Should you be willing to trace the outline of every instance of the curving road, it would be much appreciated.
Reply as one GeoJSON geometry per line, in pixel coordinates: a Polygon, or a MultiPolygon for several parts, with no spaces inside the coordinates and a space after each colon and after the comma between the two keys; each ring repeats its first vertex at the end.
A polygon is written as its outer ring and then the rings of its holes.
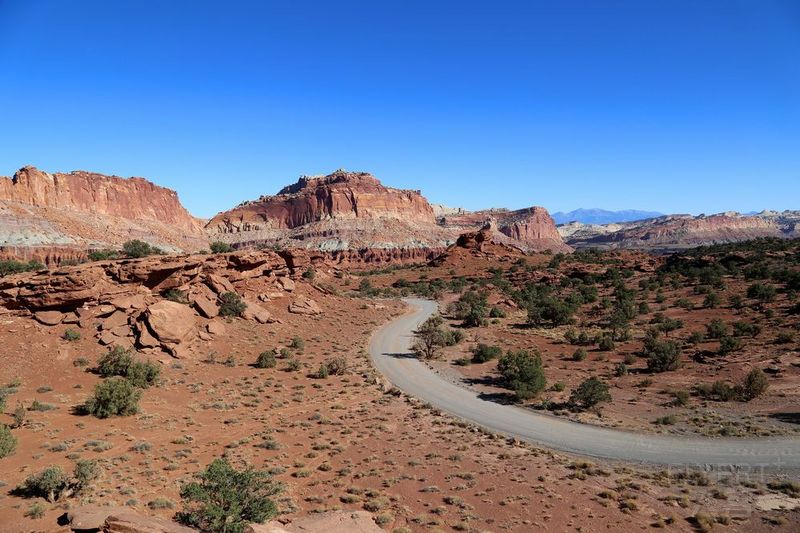
{"type": "Polygon", "coordinates": [[[690,438],[638,433],[577,423],[516,406],[500,404],[480,398],[476,392],[444,380],[415,358],[409,354],[413,331],[438,308],[435,302],[418,299],[405,299],[413,310],[379,329],[373,336],[369,349],[374,365],[397,388],[444,411],[492,431],[550,448],[582,455],[630,462],[743,471],[778,470],[800,470],[800,438],[782,437],[752,439],[690,438]]]}

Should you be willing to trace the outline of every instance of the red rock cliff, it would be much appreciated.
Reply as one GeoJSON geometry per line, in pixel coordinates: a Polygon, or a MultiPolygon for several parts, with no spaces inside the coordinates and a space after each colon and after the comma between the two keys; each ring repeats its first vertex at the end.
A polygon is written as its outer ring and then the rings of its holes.
{"type": "Polygon", "coordinates": [[[275,229],[292,229],[315,222],[334,219],[370,219],[389,218],[430,224],[434,224],[433,209],[419,191],[402,190],[385,187],[373,176],[367,173],[353,173],[340,170],[324,177],[302,178],[295,184],[284,188],[275,196],[265,196],[256,201],[244,203],[231,210],[218,214],[206,226],[209,233],[236,233],[254,230],[275,229]]]}
{"type": "Polygon", "coordinates": [[[82,171],[50,174],[29,166],[19,169],[12,178],[0,177],[0,200],[16,202],[37,207],[65,209],[103,215],[109,215],[134,220],[150,220],[179,227],[191,232],[201,231],[201,224],[181,204],[175,191],[158,186],[142,178],[123,178],[82,171]]]}

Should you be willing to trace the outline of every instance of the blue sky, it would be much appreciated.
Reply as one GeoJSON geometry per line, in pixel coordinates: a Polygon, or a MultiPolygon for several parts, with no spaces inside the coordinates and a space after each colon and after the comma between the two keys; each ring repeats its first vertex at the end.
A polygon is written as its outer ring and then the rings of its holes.
{"type": "Polygon", "coordinates": [[[0,0],[0,175],[9,175],[26,163],[51,171],[83,169],[126,176],[138,175],[177,190],[185,205],[197,216],[209,216],[246,199],[273,193],[302,174],[326,173],[340,167],[370,171],[390,186],[419,189],[432,201],[471,208],[543,205],[552,211],[589,207],[707,213],[727,210],[800,209],[800,2],[771,0],[670,1],[642,0],[487,2],[444,1],[342,2],[65,1],[0,0]]]}

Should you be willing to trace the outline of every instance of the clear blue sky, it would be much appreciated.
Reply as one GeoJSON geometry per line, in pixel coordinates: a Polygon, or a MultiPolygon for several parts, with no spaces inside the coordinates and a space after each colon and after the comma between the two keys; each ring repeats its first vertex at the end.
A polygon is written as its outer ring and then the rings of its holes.
{"type": "Polygon", "coordinates": [[[80,169],[144,177],[177,190],[185,205],[197,216],[208,216],[246,199],[273,193],[302,174],[326,173],[340,167],[373,172],[388,186],[422,189],[431,201],[467,207],[544,205],[553,212],[581,207],[632,208],[679,212],[800,208],[800,1],[735,0],[461,1],[268,2],[0,0],[0,176],[28,163],[53,172],[80,169]]]}

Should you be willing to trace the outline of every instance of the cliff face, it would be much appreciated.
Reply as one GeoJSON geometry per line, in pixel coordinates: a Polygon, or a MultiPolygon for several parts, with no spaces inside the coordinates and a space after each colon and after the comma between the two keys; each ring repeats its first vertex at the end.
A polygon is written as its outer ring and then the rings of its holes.
{"type": "MultiPolygon", "coordinates": [[[[276,196],[265,196],[215,216],[206,227],[213,239],[220,239],[240,247],[265,243],[332,252],[368,249],[377,257],[376,250],[441,250],[454,243],[463,231],[473,231],[483,226],[489,218],[497,218],[501,233],[495,233],[495,240],[506,240],[513,246],[532,251],[545,250],[568,251],[546,210],[539,207],[517,211],[497,210],[475,212],[431,206],[419,191],[402,190],[386,187],[371,174],[340,171],[323,177],[302,178],[296,183],[284,188],[276,196]]],[[[392,252],[389,257],[409,257],[408,253],[392,252]]]]}
{"type": "Polygon", "coordinates": [[[674,215],[627,223],[603,225],[592,225],[570,224],[559,227],[560,233],[570,245],[579,248],[591,247],[637,249],[666,252],[706,245],[735,242],[765,237],[790,238],[799,236],[797,231],[800,213],[787,211],[782,213],[764,213],[748,216],[731,213],[716,214],[708,216],[674,215]]]}
{"type": "Polygon", "coordinates": [[[339,219],[372,219],[389,218],[424,224],[433,224],[433,210],[419,191],[402,190],[385,187],[371,174],[338,171],[327,176],[314,178],[301,178],[297,183],[282,189],[277,195],[262,197],[255,201],[245,203],[231,210],[218,214],[205,226],[210,233],[240,233],[257,230],[274,229],[291,229],[321,221],[339,219]]]}
{"type": "Polygon", "coordinates": [[[77,258],[89,248],[116,247],[128,240],[138,238],[172,251],[189,251],[207,247],[207,241],[201,221],[191,216],[181,204],[175,192],[156,185],[142,178],[122,178],[81,171],[51,174],[32,167],[23,167],[11,177],[0,177],[0,247],[6,255],[20,255],[46,260],[56,257],[77,258]]]}

